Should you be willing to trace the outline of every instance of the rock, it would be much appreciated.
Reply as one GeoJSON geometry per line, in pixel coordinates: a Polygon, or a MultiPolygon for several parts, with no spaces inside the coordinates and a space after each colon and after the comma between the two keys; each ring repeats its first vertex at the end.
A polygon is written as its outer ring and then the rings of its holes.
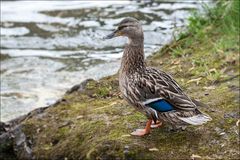
{"type": "Polygon", "coordinates": [[[15,156],[14,152],[13,151],[13,138],[11,134],[7,130],[9,129],[9,125],[5,124],[7,123],[0,122],[0,159],[6,159],[6,157],[9,157],[9,160],[11,156],[12,159],[16,159],[15,156]]]}
{"type": "Polygon", "coordinates": [[[18,158],[19,159],[33,159],[32,154],[32,150],[29,145],[29,141],[28,143],[26,136],[22,130],[22,125],[18,125],[13,131],[12,134],[14,135],[13,142],[13,147],[14,151],[18,158]]]}
{"type": "Polygon", "coordinates": [[[0,159],[6,159],[6,157],[11,157],[11,154],[12,156],[15,155],[13,149],[13,139],[10,133],[8,132],[4,132],[6,133],[2,133],[0,136],[0,159]]]}
{"type": "Polygon", "coordinates": [[[0,122],[0,134],[2,134],[6,132],[7,132],[8,129],[9,131],[9,125],[5,124],[7,123],[0,122]]]}
{"type": "MultiPolygon", "coordinates": [[[[27,142],[27,139],[23,131],[22,130],[22,125],[18,125],[16,126],[10,130],[5,132],[0,135],[0,156],[1,154],[0,159],[33,159],[32,155],[32,151],[30,147],[29,146],[29,142],[27,142]]],[[[7,125],[1,122],[1,125],[7,125]]]]}
{"type": "Polygon", "coordinates": [[[31,159],[35,158],[32,155],[32,150],[30,146],[31,142],[27,139],[25,134],[22,130],[22,125],[21,123],[25,120],[34,117],[41,119],[42,118],[47,114],[43,112],[50,106],[46,106],[48,107],[44,107],[36,109],[32,111],[25,115],[21,116],[6,123],[0,122],[0,159],[31,159]]]}

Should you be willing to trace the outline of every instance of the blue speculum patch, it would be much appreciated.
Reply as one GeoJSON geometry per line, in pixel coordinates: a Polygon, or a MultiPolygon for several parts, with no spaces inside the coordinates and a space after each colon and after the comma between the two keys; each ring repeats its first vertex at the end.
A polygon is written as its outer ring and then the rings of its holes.
{"type": "Polygon", "coordinates": [[[174,110],[173,106],[166,101],[162,99],[154,102],[152,102],[146,105],[149,106],[154,109],[160,112],[165,112],[169,111],[174,110]]]}

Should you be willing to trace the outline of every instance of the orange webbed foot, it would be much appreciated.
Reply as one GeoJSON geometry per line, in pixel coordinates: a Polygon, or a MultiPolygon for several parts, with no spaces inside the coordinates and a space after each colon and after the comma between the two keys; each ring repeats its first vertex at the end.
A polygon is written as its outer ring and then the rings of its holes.
{"type": "Polygon", "coordinates": [[[147,124],[146,125],[145,129],[138,129],[135,131],[131,133],[131,135],[136,136],[143,136],[150,133],[151,126],[152,122],[152,120],[148,120],[147,124]]]}

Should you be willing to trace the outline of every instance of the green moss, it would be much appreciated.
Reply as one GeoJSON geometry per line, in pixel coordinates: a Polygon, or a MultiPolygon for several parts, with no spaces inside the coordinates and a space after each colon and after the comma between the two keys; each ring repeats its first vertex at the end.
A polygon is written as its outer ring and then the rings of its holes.
{"type": "Polygon", "coordinates": [[[102,87],[97,90],[97,94],[101,97],[107,97],[110,93],[111,87],[102,87]]]}

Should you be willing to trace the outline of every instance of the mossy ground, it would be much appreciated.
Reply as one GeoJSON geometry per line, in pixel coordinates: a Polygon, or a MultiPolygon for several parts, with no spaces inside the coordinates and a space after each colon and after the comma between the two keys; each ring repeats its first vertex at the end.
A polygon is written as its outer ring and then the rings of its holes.
{"type": "Polygon", "coordinates": [[[149,159],[189,159],[193,158],[214,159],[239,159],[239,126],[236,125],[239,120],[239,34],[225,32],[219,20],[215,23],[207,23],[201,24],[197,31],[189,32],[147,59],[148,64],[172,74],[173,76],[190,96],[209,105],[209,107],[200,109],[208,114],[214,119],[210,122],[201,126],[191,126],[183,131],[173,132],[169,131],[166,125],[160,128],[152,130],[151,134],[141,137],[134,137],[129,134],[137,128],[143,128],[145,124],[146,118],[137,112],[122,99],[118,87],[118,79],[116,75],[104,78],[98,81],[89,81],[84,91],[66,94],[60,102],[54,106],[49,108],[41,115],[25,120],[24,125],[24,130],[29,139],[32,143],[33,152],[37,159],[149,159]]]}

